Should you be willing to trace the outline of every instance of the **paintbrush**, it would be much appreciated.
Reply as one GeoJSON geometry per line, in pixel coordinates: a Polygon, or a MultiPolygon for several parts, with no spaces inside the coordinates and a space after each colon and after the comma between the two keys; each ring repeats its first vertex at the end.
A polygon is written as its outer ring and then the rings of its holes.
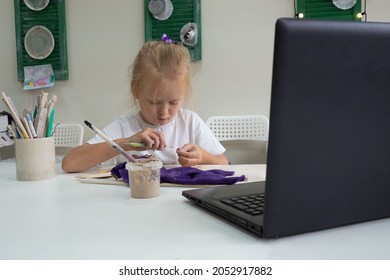
{"type": "MultiPolygon", "coordinates": [[[[134,142],[128,142],[130,143],[125,143],[125,145],[134,147],[138,147],[142,148],[146,147],[146,145],[142,143],[134,142]]],[[[171,149],[175,148],[171,146],[166,146],[165,148],[171,149]]]]}
{"type": "Polygon", "coordinates": [[[85,120],[84,123],[90,128],[94,131],[101,137],[109,144],[115,149],[129,160],[129,161],[134,162],[139,162],[135,159],[122,148],[111,139],[105,134],[100,130],[91,124],[89,121],[85,120]]]}

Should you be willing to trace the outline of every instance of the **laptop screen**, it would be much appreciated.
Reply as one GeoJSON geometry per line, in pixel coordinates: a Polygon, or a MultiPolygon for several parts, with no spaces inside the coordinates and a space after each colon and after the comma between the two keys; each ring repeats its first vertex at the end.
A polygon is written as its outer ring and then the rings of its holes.
{"type": "Polygon", "coordinates": [[[267,165],[266,206],[264,221],[264,229],[271,235],[282,235],[370,220],[390,215],[390,46],[390,23],[378,23],[289,19],[279,19],[276,25],[270,119],[270,129],[267,165]],[[274,217],[279,217],[276,224],[274,217]]]}

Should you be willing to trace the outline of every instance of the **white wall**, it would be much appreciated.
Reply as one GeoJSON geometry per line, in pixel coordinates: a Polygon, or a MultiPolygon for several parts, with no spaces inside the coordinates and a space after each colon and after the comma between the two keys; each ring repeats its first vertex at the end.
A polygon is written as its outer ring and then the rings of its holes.
{"type": "MultiPolygon", "coordinates": [[[[201,4],[202,8],[202,60],[194,63],[196,73],[193,79],[193,108],[205,120],[211,115],[260,114],[268,115],[269,111],[274,27],[275,20],[280,17],[293,17],[293,0],[203,0],[201,4]]],[[[69,69],[69,80],[56,82],[56,86],[46,91],[57,95],[59,99],[56,108],[56,122],[69,123],[77,122],[82,123],[86,118],[101,128],[118,116],[124,114],[128,111],[129,96],[127,71],[130,64],[144,40],[143,0],[111,0],[108,5],[107,0],[66,0],[66,11],[69,69]]],[[[0,90],[10,95],[19,110],[33,103],[32,93],[23,91],[21,83],[17,81],[15,39],[14,0],[0,0],[0,90]]],[[[367,3],[368,21],[389,21],[390,0],[372,0],[367,3]]],[[[86,139],[92,135],[91,131],[86,130],[86,139]]],[[[0,104],[0,111],[5,110],[4,104],[0,104]]]]}

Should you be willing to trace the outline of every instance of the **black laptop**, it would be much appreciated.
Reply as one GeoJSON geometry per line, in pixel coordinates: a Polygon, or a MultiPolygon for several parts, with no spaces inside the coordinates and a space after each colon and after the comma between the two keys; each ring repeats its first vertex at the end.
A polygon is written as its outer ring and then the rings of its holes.
{"type": "Polygon", "coordinates": [[[195,203],[263,237],[272,238],[341,226],[383,218],[390,216],[390,23],[384,23],[318,20],[280,19],[276,22],[274,53],[266,182],[261,182],[184,191],[182,195],[195,203]]]}

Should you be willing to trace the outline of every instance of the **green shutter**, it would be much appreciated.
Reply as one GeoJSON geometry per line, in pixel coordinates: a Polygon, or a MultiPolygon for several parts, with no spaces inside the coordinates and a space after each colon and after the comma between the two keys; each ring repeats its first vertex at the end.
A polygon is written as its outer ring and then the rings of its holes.
{"type": "Polygon", "coordinates": [[[171,0],[174,8],[171,16],[167,20],[156,20],[149,11],[148,7],[150,0],[144,0],[145,26],[145,41],[156,40],[161,40],[163,34],[167,34],[172,39],[178,42],[181,42],[180,37],[180,31],[183,26],[189,22],[196,23],[198,30],[198,35],[197,44],[194,46],[186,46],[189,50],[192,60],[201,60],[201,5],[200,0],[171,0]]]}
{"type": "Polygon", "coordinates": [[[14,0],[15,17],[16,39],[17,62],[18,78],[19,82],[24,80],[24,67],[48,64],[52,65],[56,79],[60,80],[64,80],[68,79],[68,67],[67,54],[66,31],[65,8],[64,0],[50,0],[49,5],[45,8],[43,10],[37,11],[32,10],[26,6],[23,0],[14,0]],[[24,39],[26,34],[29,29],[38,25],[42,25],[49,29],[53,36],[55,41],[54,51],[45,59],[35,59],[29,56],[24,47],[24,39]]]}
{"type": "Polygon", "coordinates": [[[346,10],[339,9],[334,5],[332,0],[297,0],[297,12],[298,14],[302,13],[304,16],[304,18],[329,19],[342,20],[351,20],[360,21],[361,19],[357,17],[360,12],[361,14],[361,0],[357,0],[355,5],[351,8],[346,10]]]}

